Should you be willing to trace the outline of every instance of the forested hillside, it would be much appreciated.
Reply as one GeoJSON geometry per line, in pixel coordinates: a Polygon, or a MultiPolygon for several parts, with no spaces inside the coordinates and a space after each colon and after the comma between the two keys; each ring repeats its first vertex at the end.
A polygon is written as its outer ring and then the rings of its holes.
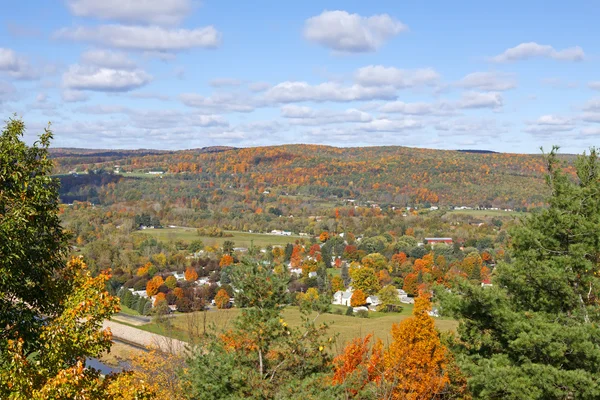
{"type": "MultiPolygon", "coordinates": [[[[220,188],[219,195],[234,195],[249,198],[254,193],[307,196],[320,198],[353,199],[405,206],[429,204],[519,208],[540,207],[547,191],[543,178],[544,167],[541,155],[534,155],[433,150],[393,146],[345,148],[311,145],[287,145],[240,149],[224,147],[215,147],[173,152],[145,151],[97,151],[69,149],[57,149],[53,151],[57,175],[72,172],[121,173],[125,179],[110,180],[111,184],[95,188],[90,197],[98,197],[101,201],[111,203],[127,200],[143,200],[167,199],[187,202],[201,194],[211,193],[220,188]],[[158,182],[140,178],[137,172],[164,171],[164,179],[158,182]]],[[[80,175],[81,185],[75,192],[63,193],[81,199],[91,184],[80,175]]],[[[572,172],[571,157],[563,156],[568,172],[572,172]]],[[[70,181],[68,186],[71,190],[75,185],[70,181]]]]}

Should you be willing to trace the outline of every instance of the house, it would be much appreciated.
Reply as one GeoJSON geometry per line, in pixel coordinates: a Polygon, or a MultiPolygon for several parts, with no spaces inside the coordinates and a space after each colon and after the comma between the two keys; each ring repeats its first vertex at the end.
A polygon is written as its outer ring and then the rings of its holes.
{"type": "Polygon", "coordinates": [[[312,271],[314,272],[309,272],[308,277],[311,278],[316,278],[317,276],[317,272],[316,272],[312,271]]]}
{"type": "Polygon", "coordinates": [[[433,310],[428,311],[428,315],[432,317],[437,317],[441,316],[439,314],[439,310],[435,308],[431,309],[433,310]]]}
{"type": "Polygon", "coordinates": [[[377,307],[381,304],[381,300],[376,296],[375,295],[371,295],[366,298],[367,306],[368,304],[368,309],[372,311],[376,311],[377,307]]]}
{"type": "Polygon", "coordinates": [[[156,175],[160,175],[165,173],[162,171],[150,171],[146,174],[156,175]]]}
{"type": "Polygon", "coordinates": [[[361,311],[368,311],[370,310],[366,307],[364,306],[360,306],[358,307],[354,307],[353,310],[354,313],[361,311]]]}
{"type": "Polygon", "coordinates": [[[493,285],[489,279],[488,279],[481,281],[481,286],[484,287],[492,287],[493,285]]]}
{"type": "Polygon", "coordinates": [[[429,238],[425,238],[428,244],[434,245],[437,244],[446,244],[451,245],[453,244],[453,240],[452,238],[444,237],[438,238],[433,237],[429,238]]]}
{"type": "Polygon", "coordinates": [[[408,296],[408,295],[405,291],[401,289],[397,289],[398,295],[398,297],[401,303],[408,304],[414,304],[414,299],[408,296]]]}
{"type": "Polygon", "coordinates": [[[293,273],[298,275],[302,275],[302,269],[300,268],[290,268],[290,273],[293,273]]]}
{"type": "Polygon", "coordinates": [[[182,273],[172,272],[172,275],[179,281],[185,280],[185,275],[182,273]]]}
{"type": "Polygon", "coordinates": [[[332,304],[334,304],[346,306],[350,306],[350,304],[351,298],[353,293],[350,291],[338,291],[334,294],[332,304]]]}
{"type": "Polygon", "coordinates": [[[133,293],[131,294],[139,296],[143,298],[148,298],[148,296],[146,290],[140,290],[136,291],[132,289],[128,289],[133,293]]]}

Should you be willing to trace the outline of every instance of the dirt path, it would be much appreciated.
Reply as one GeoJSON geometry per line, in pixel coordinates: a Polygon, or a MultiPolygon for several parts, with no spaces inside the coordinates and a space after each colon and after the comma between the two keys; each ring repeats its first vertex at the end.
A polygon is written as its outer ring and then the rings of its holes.
{"type": "Polygon", "coordinates": [[[128,342],[143,347],[155,347],[165,352],[178,353],[182,353],[186,351],[185,349],[186,343],[182,341],[165,337],[160,335],[145,331],[113,321],[105,320],[103,324],[103,328],[110,328],[114,338],[122,341],[126,343],[128,342]]]}

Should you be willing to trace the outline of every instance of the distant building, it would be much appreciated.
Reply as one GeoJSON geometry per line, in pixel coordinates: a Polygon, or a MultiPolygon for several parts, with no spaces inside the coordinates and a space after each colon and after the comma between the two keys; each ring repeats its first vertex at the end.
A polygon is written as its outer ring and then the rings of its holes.
{"type": "Polygon", "coordinates": [[[351,306],[350,305],[351,298],[353,293],[350,291],[338,291],[334,294],[332,304],[347,306],[351,306]]]}
{"type": "Polygon", "coordinates": [[[453,239],[451,238],[446,237],[438,238],[432,237],[434,238],[425,238],[428,244],[434,245],[437,244],[446,244],[450,245],[453,244],[453,239]]]}

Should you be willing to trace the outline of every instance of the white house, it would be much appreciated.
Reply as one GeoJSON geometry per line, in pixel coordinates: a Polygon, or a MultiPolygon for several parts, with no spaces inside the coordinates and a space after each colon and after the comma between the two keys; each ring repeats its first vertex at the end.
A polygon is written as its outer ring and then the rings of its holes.
{"type": "Polygon", "coordinates": [[[376,306],[381,304],[381,303],[380,299],[376,296],[375,295],[371,295],[366,298],[366,302],[371,306],[376,306]]]}
{"type": "Polygon", "coordinates": [[[352,292],[350,291],[338,291],[334,294],[332,304],[334,304],[346,306],[350,306],[351,296],[352,298],[352,292]]]}
{"type": "Polygon", "coordinates": [[[302,269],[300,268],[291,268],[290,271],[290,273],[293,273],[298,275],[302,275],[302,269]]]}
{"type": "Polygon", "coordinates": [[[141,290],[135,291],[131,289],[133,295],[136,295],[144,298],[148,298],[148,296],[146,290],[141,290]]]}
{"type": "Polygon", "coordinates": [[[311,278],[317,277],[317,272],[312,271],[314,272],[309,272],[308,277],[311,278]]]}
{"type": "Polygon", "coordinates": [[[172,275],[179,281],[185,280],[185,276],[184,273],[180,273],[182,274],[176,272],[172,272],[172,275]]]}

